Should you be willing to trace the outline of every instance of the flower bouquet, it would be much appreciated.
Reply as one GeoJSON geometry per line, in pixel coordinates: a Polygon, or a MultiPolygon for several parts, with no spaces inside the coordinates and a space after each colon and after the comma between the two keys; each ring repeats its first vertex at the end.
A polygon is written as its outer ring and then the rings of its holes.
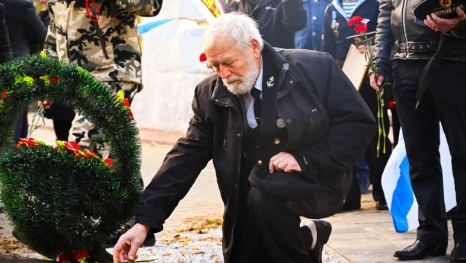
{"type": "MultiPolygon", "coordinates": [[[[365,46],[365,50],[364,52],[367,63],[368,61],[367,66],[369,70],[369,74],[376,74],[377,61],[374,60],[372,53],[372,47],[369,39],[367,35],[368,28],[367,26],[368,20],[363,18],[359,16],[352,16],[348,21],[348,26],[354,26],[354,31],[361,36],[361,44],[365,46]]],[[[376,91],[377,103],[377,132],[378,136],[377,147],[377,156],[378,158],[381,147],[384,154],[386,153],[386,139],[385,139],[387,135],[384,122],[384,110],[383,89],[390,84],[385,83],[380,91],[376,91]],[[383,141],[383,146],[381,145],[381,141],[383,141]]]]}

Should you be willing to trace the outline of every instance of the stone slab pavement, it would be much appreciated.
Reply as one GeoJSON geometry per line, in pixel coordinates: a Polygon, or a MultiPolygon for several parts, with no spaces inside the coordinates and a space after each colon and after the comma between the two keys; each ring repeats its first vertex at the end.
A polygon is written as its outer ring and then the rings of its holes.
{"type": "MultiPolygon", "coordinates": [[[[393,227],[391,217],[388,211],[377,211],[370,193],[362,195],[362,210],[340,213],[326,219],[332,223],[333,231],[328,244],[324,247],[324,252],[327,256],[328,262],[388,263],[398,261],[392,255],[395,250],[404,248],[412,243],[416,238],[415,230],[407,233],[396,233],[393,227]]],[[[164,232],[172,232],[189,227],[192,218],[201,218],[217,220],[222,218],[223,206],[217,186],[213,166],[209,163],[185,198],[179,204],[164,226],[164,232]]],[[[170,149],[172,144],[183,134],[151,130],[141,130],[140,134],[142,145],[142,173],[146,185],[148,184],[162,162],[165,155],[170,149]]],[[[51,122],[47,121],[45,127],[36,130],[33,137],[51,144],[55,141],[51,122]]],[[[5,214],[0,214],[0,243],[3,237],[11,237],[12,228],[5,214]]],[[[448,262],[448,256],[436,258],[432,258],[425,260],[412,262],[448,262]]],[[[448,254],[453,245],[451,225],[448,254]]]]}

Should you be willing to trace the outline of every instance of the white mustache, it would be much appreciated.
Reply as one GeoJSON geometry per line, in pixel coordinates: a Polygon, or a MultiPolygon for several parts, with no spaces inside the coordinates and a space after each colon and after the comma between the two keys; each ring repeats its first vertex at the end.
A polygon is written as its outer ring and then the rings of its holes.
{"type": "Polygon", "coordinates": [[[242,80],[240,76],[231,76],[233,77],[228,77],[230,78],[223,79],[223,81],[229,84],[234,82],[238,80],[242,80]]]}

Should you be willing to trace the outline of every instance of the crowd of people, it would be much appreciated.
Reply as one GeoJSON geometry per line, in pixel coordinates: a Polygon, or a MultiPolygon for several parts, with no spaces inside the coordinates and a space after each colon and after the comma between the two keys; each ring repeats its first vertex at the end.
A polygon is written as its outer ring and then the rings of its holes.
{"type": "MultiPolygon", "coordinates": [[[[442,171],[439,158],[439,136],[441,123],[449,145],[455,182],[457,205],[451,217],[455,247],[450,254],[450,262],[466,262],[466,191],[462,191],[466,160],[466,110],[465,95],[466,15],[459,6],[447,19],[430,13],[421,19],[414,15],[414,9],[421,4],[421,0],[303,0],[236,0],[231,3],[231,13],[222,15],[210,22],[202,41],[206,59],[214,74],[201,81],[195,89],[192,118],[186,135],[177,142],[146,189],[135,211],[135,220],[126,227],[114,248],[114,262],[135,260],[140,245],[153,245],[153,235],[163,229],[163,224],[192,186],[202,170],[211,159],[215,168],[221,196],[225,204],[223,228],[223,249],[225,262],[315,262],[322,263],[322,249],[331,235],[332,225],[321,219],[340,212],[360,208],[361,193],[368,193],[371,184],[376,210],[388,210],[381,183],[382,173],[398,138],[401,126],[410,165],[411,184],[419,206],[419,224],[416,241],[410,246],[393,254],[401,260],[413,260],[446,255],[448,239],[447,218],[443,197],[442,171]],[[354,87],[342,70],[352,44],[362,53],[368,52],[377,64],[375,72],[368,72],[360,87],[354,87]],[[376,120],[381,109],[385,127],[392,127],[393,141],[383,136],[387,149],[379,153],[376,120]],[[363,17],[369,39],[362,39],[347,22],[354,16],[363,17]],[[387,84],[391,88],[384,90],[382,108],[378,108],[376,94],[387,84]],[[300,216],[312,219],[300,227],[300,216]],[[376,47],[368,49],[370,42],[376,47]]],[[[32,4],[24,0],[0,0],[1,63],[42,50],[50,56],[86,69],[113,92],[122,91],[130,101],[142,89],[140,52],[136,28],[136,15],[155,16],[161,11],[162,0],[138,1],[120,0],[104,5],[86,5],[81,1],[49,0],[47,12],[37,15],[32,4]],[[112,23],[99,23],[101,17],[112,23]]],[[[58,138],[68,138],[106,158],[112,152],[94,125],[81,114],[70,111],[64,119],[51,113],[58,138]]],[[[18,136],[24,137],[24,116],[17,123],[18,136]]],[[[61,106],[49,101],[40,101],[48,111],[61,106]]]]}

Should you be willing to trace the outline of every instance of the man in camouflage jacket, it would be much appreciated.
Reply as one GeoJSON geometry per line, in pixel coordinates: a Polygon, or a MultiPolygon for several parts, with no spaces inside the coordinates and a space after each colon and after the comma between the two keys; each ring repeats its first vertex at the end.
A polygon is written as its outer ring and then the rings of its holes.
{"type": "MultiPolygon", "coordinates": [[[[53,0],[49,0],[48,7],[51,21],[48,29],[48,33],[45,41],[44,50],[48,56],[56,57],[62,61],[78,65],[92,73],[97,79],[105,84],[113,91],[122,90],[127,98],[131,101],[134,95],[142,89],[141,58],[141,52],[138,39],[136,16],[155,16],[160,12],[163,0],[53,0]]],[[[109,148],[92,123],[80,114],[77,114],[73,122],[69,139],[78,143],[83,148],[92,149],[105,159],[109,154],[109,148]]]]}

